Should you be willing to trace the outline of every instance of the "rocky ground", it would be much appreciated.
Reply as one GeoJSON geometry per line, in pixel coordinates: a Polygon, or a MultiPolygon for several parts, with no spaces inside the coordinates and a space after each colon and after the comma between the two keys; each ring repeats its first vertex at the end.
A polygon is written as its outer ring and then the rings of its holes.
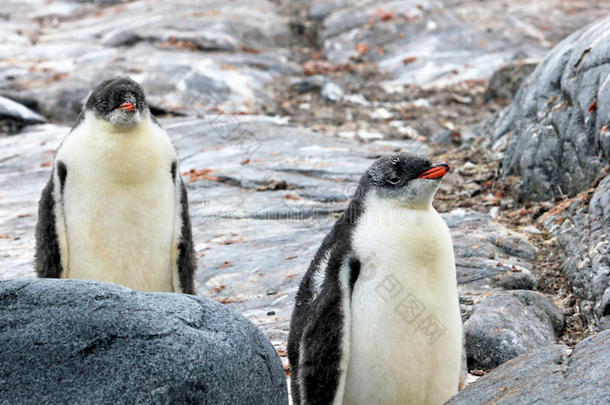
{"type": "Polygon", "coordinates": [[[546,71],[537,70],[511,106],[516,91],[541,60],[563,38],[610,12],[610,5],[594,1],[505,2],[501,1],[297,1],[190,1],[8,2],[2,11],[4,44],[0,45],[0,157],[0,278],[33,277],[32,260],[37,199],[50,171],[53,154],[90,89],[103,78],[123,74],[142,82],[154,111],[176,144],[189,193],[199,266],[196,278],[198,291],[246,315],[264,331],[284,360],[289,319],[298,282],[322,239],[349,200],[360,175],[377,156],[399,150],[425,154],[454,168],[444,181],[435,203],[450,227],[454,242],[471,380],[518,355],[559,342],[570,347],[607,324],[610,295],[607,285],[608,180],[600,181],[609,163],[607,69],[609,20],[573,41],[581,41],[571,55],[543,61],[546,71]],[[533,121],[549,115],[539,128],[570,126],[574,116],[580,124],[560,135],[575,145],[575,159],[569,160],[568,147],[540,148],[527,144],[518,127],[522,115],[533,121]],[[547,149],[557,167],[572,164],[582,176],[531,176],[547,158],[547,149]],[[573,140],[582,128],[590,132],[590,147],[573,140]],[[583,79],[575,85],[564,72],[571,66],[583,79]],[[598,274],[592,280],[574,267],[598,274]],[[557,120],[558,107],[570,110],[557,120]],[[569,255],[582,267],[569,265],[569,255]],[[580,237],[588,237],[584,250],[580,237]]]}

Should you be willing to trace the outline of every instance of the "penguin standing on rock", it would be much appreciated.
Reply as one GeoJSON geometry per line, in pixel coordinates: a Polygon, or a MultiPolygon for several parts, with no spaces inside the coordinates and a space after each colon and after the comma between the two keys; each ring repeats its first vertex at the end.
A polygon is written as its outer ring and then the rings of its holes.
{"type": "Polygon", "coordinates": [[[431,204],[441,178],[450,170],[447,164],[432,165],[428,159],[400,153],[380,158],[363,174],[356,194],[345,212],[325,238],[300,284],[292,317],[288,342],[292,395],[295,404],[442,404],[458,391],[462,358],[462,328],[457,289],[453,247],[448,227],[431,204]]]}
{"type": "Polygon", "coordinates": [[[84,279],[115,283],[143,291],[154,291],[195,293],[193,278],[196,265],[191,230],[186,189],[179,174],[176,151],[166,133],[151,114],[142,89],[136,82],[126,78],[117,78],[101,82],[90,95],[82,112],[70,132],[57,151],[51,177],[42,193],[36,230],[36,270],[39,277],[84,279]]]}

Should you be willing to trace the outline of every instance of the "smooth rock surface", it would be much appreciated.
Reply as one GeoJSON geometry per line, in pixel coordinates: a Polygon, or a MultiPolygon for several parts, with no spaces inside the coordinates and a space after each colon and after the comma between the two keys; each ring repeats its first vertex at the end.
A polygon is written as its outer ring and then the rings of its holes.
{"type": "Polygon", "coordinates": [[[610,399],[610,331],[604,331],[585,339],[576,345],[573,350],[563,345],[549,345],[516,358],[495,369],[467,387],[449,400],[446,404],[496,404],[501,405],[542,403],[547,404],[585,404],[600,405],[607,404],[610,399]]]}
{"type": "Polygon", "coordinates": [[[317,39],[319,46],[323,48],[325,57],[335,64],[358,60],[376,63],[380,71],[389,72],[390,78],[383,83],[389,88],[397,88],[405,84],[415,84],[429,87],[450,85],[462,81],[488,79],[497,68],[514,59],[541,58],[557,40],[599,17],[609,10],[606,3],[584,4],[577,10],[566,10],[567,18],[562,15],[567,4],[556,0],[523,4],[509,3],[501,1],[486,1],[484,8],[478,2],[438,1],[432,0],[379,2],[371,0],[359,1],[334,1],[323,10],[318,1],[311,1],[310,15],[321,21],[317,39]]]}
{"type": "Polygon", "coordinates": [[[178,294],[158,293],[141,293],[110,284],[72,280],[15,280],[0,282],[0,403],[121,403],[288,404],[285,378],[280,359],[270,343],[254,325],[222,305],[207,299],[178,294]]]}
{"type": "Polygon", "coordinates": [[[486,298],[476,305],[471,316],[464,324],[465,347],[467,355],[468,369],[489,370],[494,368],[505,362],[540,346],[555,343],[557,337],[563,329],[563,317],[560,311],[556,308],[551,299],[540,293],[532,291],[517,290],[506,293],[497,293],[486,298]]]}
{"type": "Polygon", "coordinates": [[[494,124],[493,140],[497,143],[501,138],[509,137],[502,169],[503,176],[519,175],[515,190],[525,200],[546,200],[559,195],[573,196],[591,186],[599,176],[601,171],[610,164],[610,62],[608,58],[610,51],[610,18],[604,18],[574,33],[560,43],[547,55],[534,72],[524,83],[511,106],[501,112],[494,124]]]}

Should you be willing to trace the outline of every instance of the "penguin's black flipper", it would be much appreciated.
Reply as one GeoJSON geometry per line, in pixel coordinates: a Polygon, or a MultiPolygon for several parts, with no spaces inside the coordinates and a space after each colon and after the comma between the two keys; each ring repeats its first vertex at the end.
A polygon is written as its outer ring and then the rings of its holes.
{"type": "MultiPolygon", "coordinates": [[[[56,226],[57,220],[55,213],[55,200],[54,193],[55,189],[54,172],[50,178],[42,192],[39,203],[38,216],[35,232],[36,243],[35,264],[35,269],[39,278],[60,278],[62,271],[63,271],[58,237],[56,226]]],[[[63,192],[63,181],[65,180],[66,172],[65,166],[60,161],[57,169],[60,182],[62,183],[60,188],[63,192]]]]}
{"type": "MultiPolygon", "coordinates": [[[[360,263],[357,259],[345,257],[343,263],[332,263],[337,260],[331,259],[326,270],[326,276],[321,289],[312,302],[303,306],[300,316],[306,315],[301,336],[292,336],[291,353],[293,357],[291,364],[299,364],[292,376],[293,397],[295,404],[309,404],[307,405],[342,403],[349,356],[349,349],[351,320],[350,301],[351,289],[358,276],[360,263]],[[299,360],[294,359],[296,350],[299,360]]],[[[299,328],[295,326],[295,332],[299,328]]]]}
{"type": "Polygon", "coordinates": [[[302,398],[307,398],[306,404],[332,404],[339,388],[341,354],[343,350],[339,349],[342,345],[344,336],[349,333],[344,324],[345,312],[341,302],[341,291],[327,289],[320,294],[312,317],[304,331],[301,341],[302,361],[299,372],[301,381],[300,387],[302,398]],[[324,339],[319,338],[324,335],[324,339]]]}
{"type": "Polygon", "coordinates": [[[182,224],[181,231],[179,236],[177,265],[180,285],[182,292],[188,294],[196,294],[194,283],[194,274],[197,267],[194,247],[192,235],[192,230],[188,208],[188,197],[186,187],[178,174],[177,184],[179,182],[180,191],[181,220],[182,224]]]}

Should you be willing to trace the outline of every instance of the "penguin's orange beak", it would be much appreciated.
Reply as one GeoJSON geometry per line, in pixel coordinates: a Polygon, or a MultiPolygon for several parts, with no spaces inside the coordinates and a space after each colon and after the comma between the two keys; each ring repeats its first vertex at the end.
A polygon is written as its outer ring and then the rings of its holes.
{"type": "Polygon", "coordinates": [[[445,174],[449,172],[450,168],[449,164],[444,163],[440,163],[432,166],[431,168],[419,174],[417,178],[434,179],[442,178],[445,174]]]}
{"type": "Polygon", "coordinates": [[[133,104],[129,102],[125,102],[118,107],[118,108],[122,110],[127,110],[131,112],[135,111],[137,109],[136,105],[133,104]]]}

